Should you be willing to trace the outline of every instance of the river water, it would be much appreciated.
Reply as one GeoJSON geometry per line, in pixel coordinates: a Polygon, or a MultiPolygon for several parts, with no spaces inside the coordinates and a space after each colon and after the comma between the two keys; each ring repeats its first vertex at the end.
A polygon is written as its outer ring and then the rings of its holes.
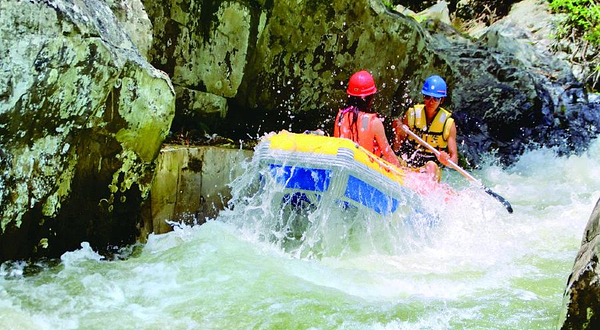
{"type": "Polygon", "coordinates": [[[435,222],[414,222],[408,227],[400,217],[372,218],[364,214],[340,214],[341,210],[320,210],[309,215],[309,224],[304,234],[293,240],[278,232],[276,220],[282,214],[265,198],[243,196],[244,178],[236,183],[234,206],[204,225],[179,227],[167,234],[150,236],[147,244],[123,249],[121,256],[108,260],[97,254],[84,242],[81,249],[66,253],[57,261],[28,265],[22,262],[4,263],[0,268],[0,329],[553,329],[557,323],[565,284],[580,244],[585,225],[600,194],[600,144],[597,140],[582,156],[558,157],[550,150],[541,149],[527,153],[507,170],[490,163],[471,173],[512,203],[514,214],[508,214],[501,204],[478,189],[470,186],[456,173],[446,173],[445,181],[459,191],[449,199],[431,196],[425,199],[422,207],[436,216],[435,222]]]}

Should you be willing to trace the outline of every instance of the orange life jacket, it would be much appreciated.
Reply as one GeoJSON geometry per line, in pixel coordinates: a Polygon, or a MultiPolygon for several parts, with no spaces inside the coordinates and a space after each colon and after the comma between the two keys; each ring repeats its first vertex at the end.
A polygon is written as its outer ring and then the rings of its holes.
{"type": "Polygon", "coordinates": [[[368,113],[362,112],[353,107],[348,107],[350,108],[342,109],[337,113],[334,129],[334,136],[344,138],[350,139],[375,155],[379,157],[382,157],[382,152],[375,138],[375,135],[372,128],[372,124],[374,120],[380,120],[376,113],[368,113]]]}

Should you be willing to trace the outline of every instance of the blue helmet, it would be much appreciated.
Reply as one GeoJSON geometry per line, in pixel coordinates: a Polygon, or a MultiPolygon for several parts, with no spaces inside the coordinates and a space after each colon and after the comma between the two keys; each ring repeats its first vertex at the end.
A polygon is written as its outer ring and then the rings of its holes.
{"type": "Polygon", "coordinates": [[[422,90],[422,94],[434,97],[447,97],[447,87],[446,83],[443,78],[437,75],[434,75],[427,78],[424,83],[422,90]]]}

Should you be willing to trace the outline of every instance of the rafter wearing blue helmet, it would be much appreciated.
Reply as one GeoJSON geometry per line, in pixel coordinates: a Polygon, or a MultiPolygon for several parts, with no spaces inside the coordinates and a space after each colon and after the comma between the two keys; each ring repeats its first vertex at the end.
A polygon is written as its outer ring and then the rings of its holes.
{"type": "Polygon", "coordinates": [[[395,118],[392,123],[394,132],[393,147],[394,151],[399,158],[400,163],[404,165],[432,175],[439,181],[441,177],[441,170],[439,165],[447,165],[449,160],[457,163],[458,157],[456,138],[456,127],[450,111],[440,107],[447,95],[447,85],[444,79],[437,75],[432,75],[425,80],[421,91],[424,102],[408,109],[402,118],[395,118]],[[440,151],[439,157],[411,137],[407,135],[401,127],[403,124],[428,143],[440,151]]]}

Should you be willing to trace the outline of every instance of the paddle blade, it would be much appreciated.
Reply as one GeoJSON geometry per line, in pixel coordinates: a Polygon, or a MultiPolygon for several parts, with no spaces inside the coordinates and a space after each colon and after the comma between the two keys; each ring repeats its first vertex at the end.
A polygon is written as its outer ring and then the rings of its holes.
{"type": "Polygon", "coordinates": [[[503,204],[507,211],[511,214],[513,213],[513,209],[510,203],[504,198],[490,189],[486,187],[484,190],[485,192],[499,201],[503,204]]]}

